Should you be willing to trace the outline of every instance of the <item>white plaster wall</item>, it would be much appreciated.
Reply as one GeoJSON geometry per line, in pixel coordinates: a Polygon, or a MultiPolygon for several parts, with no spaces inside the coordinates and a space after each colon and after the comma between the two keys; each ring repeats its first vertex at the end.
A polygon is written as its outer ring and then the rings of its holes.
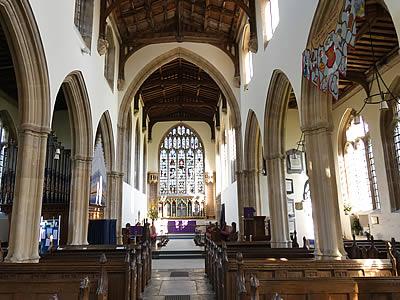
{"type": "MultiPolygon", "coordinates": [[[[286,115],[285,140],[285,145],[286,151],[292,149],[296,149],[298,141],[300,140],[301,134],[299,118],[299,113],[297,109],[288,109],[286,115]]],[[[304,209],[302,210],[295,210],[295,224],[297,233],[298,241],[301,244],[302,237],[305,236],[309,239],[314,239],[313,220],[311,215],[307,215],[307,213],[304,209]]],[[[286,178],[293,180],[293,189],[294,193],[286,195],[288,198],[293,199],[295,203],[297,202],[301,202],[303,199],[304,186],[308,178],[305,171],[305,163],[304,165],[304,171],[300,174],[290,174],[286,173],[286,178]]]]}
{"type": "MultiPolygon", "coordinates": [[[[116,88],[112,91],[107,82],[104,76],[104,64],[105,56],[100,56],[97,51],[97,45],[99,26],[99,14],[100,0],[94,0],[94,16],[92,35],[91,54],[84,54],[80,51],[83,46],[80,35],[74,24],[74,17],[75,1],[69,0],[30,0],[31,5],[41,36],[46,58],[48,70],[52,107],[54,107],[57,93],[64,79],[70,72],[78,70],[83,74],[89,98],[92,113],[93,137],[94,139],[99,120],[104,112],[108,109],[113,125],[114,138],[117,136],[117,128],[116,124],[118,105],[118,97],[116,88]]],[[[115,41],[116,47],[116,62],[118,62],[119,46],[115,41]]],[[[118,69],[116,65],[115,75],[118,69]]]]}
{"type": "Polygon", "coordinates": [[[145,218],[147,218],[147,196],[139,191],[135,189],[130,185],[124,182],[123,185],[123,194],[122,217],[122,226],[125,226],[126,223],[130,223],[132,225],[137,223],[135,222],[141,221],[145,218]],[[140,213],[140,220],[139,217],[139,211],[140,213]]]}
{"type": "MultiPolygon", "coordinates": [[[[180,122],[171,122],[161,122],[157,123],[153,126],[152,133],[152,139],[148,145],[148,154],[149,159],[148,164],[148,172],[159,172],[159,148],[161,140],[170,128],[178,124],[180,122]]],[[[205,172],[211,172],[211,173],[215,171],[215,148],[214,141],[211,140],[211,130],[208,124],[204,122],[195,122],[192,121],[183,123],[194,129],[199,135],[203,143],[205,150],[205,172]]]]}
{"type": "MultiPolygon", "coordinates": [[[[373,211],[370,215],[379,217],[380,224],[375,225],[371,225],[371,232],[376,239],[389,239],[393,237],[400,240],[400,214],[391,212],[387,177],[380,129],[380,113],[378,105],[367,105],[361,114],[365,121],[368,123],[376,167],[376,173],[381,204],[381,210],[373,211]]],[[[339,147],[338,139],[340,122],[347,108],[358,110],[360,109],[366,96],[365,90],[361,90],[333,109],[333,116],[334,130],[332,136],[332,141],[335,157],[336,176],[339,194],[339,201],[341,212],[343,232],[347,237],[351,236],[350,224],[348,220],[348,216],[345,216],[343,212],[343,192],[341,188],[340,173],[338,161],[339,147]]],[[[397,63],[383,74],[384,81],[389,84],[400,74],[400,63],[397,63]]],[[[376,91],[376,86],[374,86],[372,92],[376,91]]]]}
{"type": "MultiPolygon", "coordinates": [[[[235,182],[227,186],[227,188],[222,191],[221,196],[221,204],[225,204],[225,219],[228,224],[232,222],[236,222],[236,224],[240,224],[239,221],[238,200],[237,185],[237,181],[235,181],[235,182]]],[[[241,211],[240,216],[241,218],[243,215],[241,211]]],[[[218,218],[219,220],[219,215],[218,218]]]]}

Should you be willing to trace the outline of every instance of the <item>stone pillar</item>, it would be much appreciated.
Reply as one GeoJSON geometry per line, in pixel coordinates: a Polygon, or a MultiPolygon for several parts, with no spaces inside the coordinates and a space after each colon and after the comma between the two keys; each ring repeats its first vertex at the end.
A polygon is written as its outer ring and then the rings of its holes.
{"type": "Polygon", "coordinates": [[[123,173],[113,171],[107,173],[107,189],[108,207],[106,211],[106,218],[111,219],[116,219],[116,227],[117,243],[122,245],[122,200],[123,178],[123,173]]]}
{"type": "Polygon", "coordinates": [[[237,126],[233,129],[235,130],[236,154],[236,175],[237,183],[238,205],[238,231],[243,232],[244,227],[243,220],[242,215],[243,217],[243,210],[246,200],[245,185],[246,187],[246,177],[243,171],[242,161],[243,157],[243,148],[241,136],[241,126],[237,126]]]}
{"type": "Polygon", "coordinates": [[[285,184],[285,177],[284,162],[285,156],[282,154],[278,154],[267,158],[267,166],[268,174],[267,179],[269,188],[268,191],[271,225],[271,247],[279,247],[286,248],[291,246],[291,242],[289,236],[288,214],[287,209],[287,200],[285,184]]]}
{"type": "Polygon", "coordinates": [[[345,254],[343,246],[342,234],[338,201],[333,149],[332,142],[331,129],[326,126],[304,129],[306,149],[308,173],[310,184],[316,244],[316,254],[323,259],[341,258],[345,254]]]}
{"type": "Polygon", "coordinates": [[[259,175],[257,170],[255,169],[250,169],[252,170],[247,170],[247,190],[248,206],[253,207],[259,215],[260,211],[261,213],[260,200],[260,193],[258,181],[258,177],[259,175]]]}
{"type": "Polygon", "coordinates": [[[39,246],[40,224],[45,166],[47,143],[47,138],[49,131],[32,126],[24,125],[19,133],[19,139],[16,175],[16,181],[10,230],[8,254],[6,258],[6,262],[30,263],[39,261],[39,246]]]}
{"type": "Polygon", "coordinates": [[[89,214],[90,179],[92,164],[92,157],[85,157],[75,156],[72,160],[71,188],[68,229],[68,245],[87,245],[88,224],[89,214]]]}
{"type": "Polygon", "coordinates": [[[214,178],[216,177],[213,177],[212,173],[208,174],[207,172],[205,175],[206,203],[206,211],[205,213],[207,217],[215,217],[215,187],[214,178]]]}

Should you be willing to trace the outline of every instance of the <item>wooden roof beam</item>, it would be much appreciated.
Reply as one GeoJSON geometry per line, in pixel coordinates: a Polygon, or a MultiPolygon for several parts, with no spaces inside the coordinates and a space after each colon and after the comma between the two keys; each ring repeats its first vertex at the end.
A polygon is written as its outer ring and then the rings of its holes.
{"type": "Polygon", "coordinates": [[[155,27],[152,11],[152,5],[151,0],[145,0],[144,3],[144,7],[146,12],[146,16],[148,24],[149,24],[154,31],[155,27]]]}

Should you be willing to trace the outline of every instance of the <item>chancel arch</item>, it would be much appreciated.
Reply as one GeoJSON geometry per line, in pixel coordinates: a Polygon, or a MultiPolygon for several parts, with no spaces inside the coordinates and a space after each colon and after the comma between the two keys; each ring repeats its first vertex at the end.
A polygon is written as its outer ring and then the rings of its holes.
{"type": "MultiPolygon", "coordinates": [[[[122,138],[126,129],[127,116],[127,112],[134,96],[141,92],[141,87],[146,80],[161,67],[175,60],[183,60],[198,67],[211,78],[215,82],[217,87],[221,90],[221,95],[228,103],[230,107],[231,122],[234,129],[234,138],[237,151],[241,153],[242,149],[240,113],[236,98],[228,82],[216,67],[199,55],[185,48],[178,47],[161,55],[144,67],[132,81],[127,89],[120,106],[118,121],[118,127],[119,131],[118,136],[118,169],[121,169],[121,157],[123,157],[124,150],[123,146],[125,142],[122,138]]],[[[242,211],[242,205],[241,201],[243,192],[241,182],[243,176],[242,169],[242,156],[237,154],[236,164],[236,168],[238,176],[238,187],[239,211],[242,211]]],[[[150,123],[148,134],[148,139],[152,141],[151,128],[150,123]]],[[[239,213],[237,218],[239,219],[239,213]]]]}

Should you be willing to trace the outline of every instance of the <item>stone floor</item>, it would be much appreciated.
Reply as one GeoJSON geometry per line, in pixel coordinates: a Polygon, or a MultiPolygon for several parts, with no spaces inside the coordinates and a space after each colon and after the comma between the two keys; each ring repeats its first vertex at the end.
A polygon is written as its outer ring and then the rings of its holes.
{"type": "MultiPolygon", "coordinates": [[[[143,296],[143,300],[164,300],[165,296],[178,295],[190,295],[190,300],[210,300],[215,299],[215,297],[211,287],[204,273],[204,268],[200,269],[173,269],[153,270],[151,282],[145,290],[143,296]],[[170,277],[171,272],[180,271],[188,272],[189,277],[170,277]]],[[[191,263],[186,262],[185,265],[189,265],[191,263]]],[[[179,264],[174,267],[182,267],[179,264]]]]}

